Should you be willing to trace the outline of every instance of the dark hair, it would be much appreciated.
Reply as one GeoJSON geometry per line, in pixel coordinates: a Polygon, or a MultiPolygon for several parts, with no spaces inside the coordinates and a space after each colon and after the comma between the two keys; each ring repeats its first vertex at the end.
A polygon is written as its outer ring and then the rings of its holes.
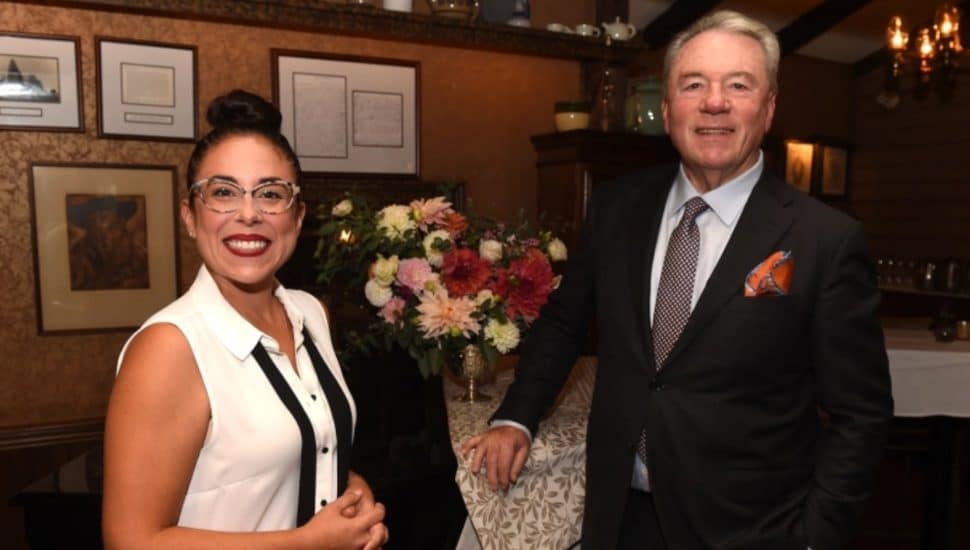
{"type": "Polygon", "coordinates": [[[188,163],[187,172],[188,187],[192,185],[196,179],[199,166],[210,149],[229,137],[241,135],[256,135],[264,137],[281,152],[293,168],[298,185],[301,175],[301,171],[298,159],[288,141],[280,132],[282,116],[276,107],[258,95],[242,90],[236,89],[214,99],[207,108],[206,119],[213,128],[196,143],[188,163]]]}

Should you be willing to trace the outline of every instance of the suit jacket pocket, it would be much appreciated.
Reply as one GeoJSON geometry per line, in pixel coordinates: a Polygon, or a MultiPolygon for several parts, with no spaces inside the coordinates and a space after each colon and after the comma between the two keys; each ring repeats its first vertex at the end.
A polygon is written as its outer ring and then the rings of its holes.
{"type": "Polygon", "coordinates": [[[798,306],[799,302],[796,296],[761,296],[747,299],[740,295],[726,303],[710,330],[710,339],[706,340],[715,350],[717,355],[731,363],[735,369],[740,369],[737,373],[747,369],[758,371],[765,369],[775,372],[795,360],[807,341],[807,326],[798,306]]]}

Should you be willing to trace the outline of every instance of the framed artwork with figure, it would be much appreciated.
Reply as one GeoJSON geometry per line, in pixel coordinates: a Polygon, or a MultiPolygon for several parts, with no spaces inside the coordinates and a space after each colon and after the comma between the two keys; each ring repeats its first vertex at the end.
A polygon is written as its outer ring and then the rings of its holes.
{"type": "Polygon", "coordinates": [[[168,166],[66,164],[33,164],[29,170],[38,330],[40,334],[120,330],[129,330],[138,326],[154,312],[177,297],[179,268],[176,178],[176,168],[168,166]]]}

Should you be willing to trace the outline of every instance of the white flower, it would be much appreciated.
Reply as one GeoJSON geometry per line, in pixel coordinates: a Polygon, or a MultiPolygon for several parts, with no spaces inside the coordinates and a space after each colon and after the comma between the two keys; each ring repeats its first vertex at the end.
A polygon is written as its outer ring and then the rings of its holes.
{"type": "Polygon", "coordinates": [[[411,207],[403,205],[391,205],[384,208],[377,213],[377,227],[384,230],[386,235],[392,239],[401,239],[407,231],[415,229],[417,226],[411,216],[411,207]]]}
{"type": "Polygon", "coordinates": [[[517,326],[512,323],[501,323],[494,319],[490,319],[486,325],[483,333],[486,340],[494,346],[499,352],[503,354],[507,353],[519,345],[520,337],[520,332],[517,326]]]}
{"type": "Polygon", "coordinates": [[[336,217],[343,217],[349,215],[353,211],[353,207],[352,203],[350,199],[344,199],[335,205],[332,210],[332,215],[336,217]]]}
{"type": "Polygon", "coordinates": [[[373,279],[369,279],[365,285],[364,290],[367,300],[375,307],[382,307],[393,297],[393,291],[388,287],[382,285],[373,279]]]}
{"type": "Polygon", "coordinates": [[[480,306],[486,302],[494,299],[494,293],[489,289],[483,289],[477,293],[474,299],[476,306],[480,306]]]}
{"type": "Polygon", "coordinates": [[[380,286],[389,287],[394,281],[397,274],[399,263],[398,255],[394,255],[389,258],[385,258],[379,254],[377,259],[372,266],[371,276],[380,286]]]}
{"type": "Polygon", "coordinates": [[[449,232],[445,230],[436,230],[427,234],[423,241],[423,247],[425,252],[425,256],[429,264],[435,267],[441,267],[443,260],[443,253],[433,246],[436,240],[440,239],[451,243],[451,238],[449,232]]]}
{"type": "Polygon", "coordinates": [[[424,284],[424,293],[436,294],[444,292],[443,293],[447,294],[447,290],[441,282],[439,273],[433,272],[424,284]]]}
{"type": "Polygon", "coordinates": [[[547,251],[551,260],[554,261],[563,261],[567,259],[567,248],[561,239],[555,237],[547,246],[547,251]]]}
{"type": "Polygon", "coordinates": [[[479,255],[484,259],[490,263],[494,263],[501,259],[503,254],[503,245],[498,241],[488,239],[490,240],[481,240],[479,247],[479,255]]]}

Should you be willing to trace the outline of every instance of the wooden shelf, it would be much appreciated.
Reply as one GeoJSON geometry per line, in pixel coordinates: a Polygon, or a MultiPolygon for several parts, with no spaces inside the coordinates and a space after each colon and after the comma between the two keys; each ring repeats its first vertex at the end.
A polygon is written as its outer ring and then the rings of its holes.
{"type": "Polygon", "coordinates": [[[970,294],[949,292],[932,290],[926,290],[910,287],[903,287],[887,285],[880,285],[879,288],[882,292],[887,292],[934,297],[949,299],[970,299],[970,294]]]}
{"type": "Polygon", "coordinates": [[[646,48],[642,41],[616,42],[607,47],[603,39],[485,22],[467,23],[429,15],[394,12],[368,6],[331,4],[318,0],[79,0],[43,1],[36,0],[23,3],[53,4],[71,7],[142,14],[156,16],[203,20],[388,39],[472,49],[490,50],[534,56],[597,62],[608,61],[613,64],[627,64],[646,48]]]}

